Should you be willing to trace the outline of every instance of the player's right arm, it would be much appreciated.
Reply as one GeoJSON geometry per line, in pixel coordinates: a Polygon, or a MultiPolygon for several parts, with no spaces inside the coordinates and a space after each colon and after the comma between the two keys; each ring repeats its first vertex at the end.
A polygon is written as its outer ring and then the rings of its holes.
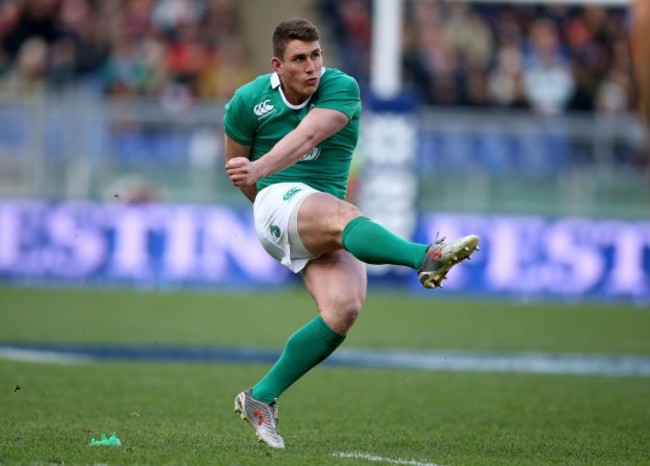
{"type": "MultiPolygon", "coordinates": [[[[239,143],[225,134],[225,153],[226,169],[228,172],[229,166],[229,161],[236,158],[242,157],[250,160],[251,156],[251,151],[250,146],[246,146],[239,143]]],[[[257,188],[255,184],[250,185],[242,185],[238,186],[244,195],[252,202],[254,202],[257,192],[257,188]]]]}
{"type": "Polygon", "coordinates": [[[245,89],[240,88],[226,105],[224,118],[225,150],[225,168],[228,175],[233,182],[251,202],[254,202],[257,194],[257,188],[255,184],[243,185],[237,183],[233,176],[232,171],[233,159],[251,163],[252,156],[252,152],[251,148],[254,141],[257,123],[251,110],[250,100],[245,89]]]}

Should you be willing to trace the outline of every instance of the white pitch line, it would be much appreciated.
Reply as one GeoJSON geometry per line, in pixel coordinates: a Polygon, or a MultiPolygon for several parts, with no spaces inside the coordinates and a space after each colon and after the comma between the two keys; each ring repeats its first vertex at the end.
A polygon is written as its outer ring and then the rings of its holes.
{"type": "Polygon", "coordinates": [[[0,347],[0,359],[23,362],[58,364],[76,364],[90,362],[92,358],[80,355],[70,355],[59,352],[53,351],[34,350],[8,347],[0,347]]]}
{"type": "MultiPolygon", "coordinates": [[[[395,368],[436,371],[586,375],[650,377],[650,357],[646,355],[620,354],[589,354],[522,352],[500,353],[496,352],[430,351],[388,349],[347,349],[334,354],[324,363],[329,365],[386,368],[395,368]]],[[[13,346],[0,344],[0,359],[34,362],[71,364],[104,360],[179,361],[202,361],[243,363],[266,362],[277,359],[277,350],[246,348],[206,348],[198,350],[187,347],[110,346],[58,345],[23,345],[13,346]]]]}
{"type": "Polygon", "coordinates": [[[361,459],[373,462],[382,462],[391,464],[413,466],[443,466],[434,463],[424,462],[412,460],[394,459],[379,456],[360,453],[341,452],[337,452],[332,454],[332,456],[336,457],[356,459],[361,459]]]}
{"type": "Polygon", "coordinates": [[[650,358],[646,356],[628,355],[578,354],[527,352],[502,353],[451,351],[366,350],[341,351],[332,355],[328,360],[329,363],[356,365],[367,367],[390,367],[437,371],[482,372],[590,375],[633,376],[650,376],[650,358]]]}

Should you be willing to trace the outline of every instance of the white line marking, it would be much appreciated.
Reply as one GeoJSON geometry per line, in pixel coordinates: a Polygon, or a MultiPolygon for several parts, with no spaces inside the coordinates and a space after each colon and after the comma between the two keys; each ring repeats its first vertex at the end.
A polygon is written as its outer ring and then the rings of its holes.
{"type": "Polygon", "coordinates": [[[414,466],[442,466],[434,463],[422,462],[413,460],[393,459],[379,456],[360,453],[338,452],[332,454],[332,456],[336,457],[356,459],[361,459],[373,462],[382,462],[392,464],[414,466]]]}
{"type": "Polygon", "coordinates": [[[0,359],[23,362],[61,364],[76,364],[90,362],[93,358],[77,355],[71,355],[59,352],[53,351],[31,350],[6,347],[0,347],[0,359]]]}
{"type": "MultiPolygon", "coordinates": [[[[323,363],[327,365],[350,367],[404,368],[428,371],[437,371],[587,375],[626,376],[650,377],[650,355],[618,354],[586,354],[530,352],[508,352],[428,351],[389,349],[347,349],[334,354],[323,363]]],[[[0,342],[0,359],[10,359],[23,361],[70,364],[86,362],[116,360],[151,361],[196,361],[238,363],[267,362],[276,360],[279,355],[276,349],[252,348],[209,348],[141,346],[118,345],[44,344],[4,345],[0,342]]]]}
{"type": "Polygon", "coordinates": [[[650,376],[650,357],[638,355],[573,354],[568,353],[516,352],[508,353],[449,351],[411,351],[407,350],[366,349],[341,351],[332,355],[328,360],[329,364],[356,365],[364,367],[405,368],[433,371],[484,372],[552,374],[597,375],[624,376],[650,376]]]}

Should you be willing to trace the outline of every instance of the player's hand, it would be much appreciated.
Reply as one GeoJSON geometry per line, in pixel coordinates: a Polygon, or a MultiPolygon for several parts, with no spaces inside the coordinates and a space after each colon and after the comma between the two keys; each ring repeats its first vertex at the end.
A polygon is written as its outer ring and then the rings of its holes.
{"type": "Polygon", "coordinates": [[[227,161],[225,166],[227,174],[234,185],[238,187],[252,186],[260,179],[255,163],[244,157],[236,157],[227,161]]]}

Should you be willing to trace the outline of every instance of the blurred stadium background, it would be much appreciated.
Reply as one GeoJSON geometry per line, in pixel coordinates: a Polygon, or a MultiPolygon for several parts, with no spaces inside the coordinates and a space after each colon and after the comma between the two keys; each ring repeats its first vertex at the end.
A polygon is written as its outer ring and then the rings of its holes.
{"type": "Polygon", "coordinates": [[[0,418],[0,464],[363,464],[380,460],[397,464],[648,464],[650,361],[650,247],[648,138],[636,114],[637,98],[630,72],[627,0],[583,1],[283,0],[0,0],[0,418]],[[444,289],[426,293],[407,268],[371,267],[367,307],[342,349],[283,396],[283,432],[290,448],[279,456],[257,447],[231,415],[233,395],[267,371],[289,335],[316,311],[297,278],[264,254],[253,231],[251,206],[223,174],[223,107],[234,90],[253,76],[269,71],[271,31],[279,21],[292,16],[307,16],[321,28],[326,64],[353,74],[361,84],[364,115],[349,197],[370,216],[407,238],[430,243],[438,232],[448,237],[477,232],[482,250],[453,271],[444,289]],[[89,437],[116,431],[124,441],[123,452],[87,448],[89,437]]]}
{"type": "MultiPolygon", "coordinates": [[[[274,24],[289,16],[307,16],[321,26],[327,63],[356,76],[362,88],[365,118],[349,196],[371,216],[404,236],[428,242],[438,229],[449,237],[472,231],[484,236],[482,257],[450,280],[452,292],[511,295],[647,299],[650,247],[647,138],[635,113],[636,95],[630,72],[626,1],[552,2],[310,0],[274,2],[271,12],[262,0],[109,0],[2,0],[0,10],[0,281],[16,283],[123,284],[150,287],[206,285],[214,288],[287,284],[293,280],[264,256],[251,230],[248,204],[223,173],[222,120],[224,103],[236,88],[254,75],[269,71],[270,37],[274,24]]],[[[411,287],[404,270],[375,267],[370,275],[400,287],[411,287]]]]}

